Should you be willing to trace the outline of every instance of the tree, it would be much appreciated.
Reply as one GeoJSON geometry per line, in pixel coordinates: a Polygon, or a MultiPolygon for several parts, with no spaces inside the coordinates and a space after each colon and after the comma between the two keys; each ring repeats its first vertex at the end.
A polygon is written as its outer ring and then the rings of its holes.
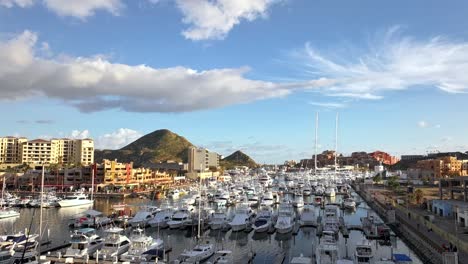
{"type": "Polygon", "coordinates": [[[424,196],[424,194],[422,190],[421,189],[417,189],[414,193],[415,199],[417,204],[420,204],[424,196]]]}
{"type": "Polygon", "coordinates": [[[381,182],[382,178],[380,174],[378,174],[373,177],[373,181],[374,183],[378,183],[381,182]]]}
{"type": "Polygon", "coordinates": [[[396,176],[394,176],[389,178],[387,183],[390,188],[395,191],[400,187],[399,181],[398,180],[396,176]]]}

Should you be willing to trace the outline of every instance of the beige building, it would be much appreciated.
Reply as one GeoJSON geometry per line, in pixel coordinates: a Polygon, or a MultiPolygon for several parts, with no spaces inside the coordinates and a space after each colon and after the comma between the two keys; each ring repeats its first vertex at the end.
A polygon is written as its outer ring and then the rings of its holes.
{"type": "Polygon", "coordinates": [[[0,137],[0,163],[4,163],[11,164],[21,163],[21,148],[22,144],[26,142],[28,140],[26,138],[20,137],[22,138],[12,137],[0,137]]]}
{"type": "Polygon", "coordinates": [[[86,165],[94,163],[94,143],[92,139],[50,139],[52,140],[37,139],[28,141],[26,138],[4,137],[6,138],[0,138],[0,163],[13,164],[25,163],[32,164],[38,164],[42,162],[53,164],[61,163],[64,164],[79,164],[86,165]]]}
{"type": "Polygon", "coordinates": [[[188,151],[188,170],[189,172],[193,172],[198,171],[198,172],[207,170],[211,167],[219,167],[219,155],[204,148],[202,148],[190,147],[188,151]]]}

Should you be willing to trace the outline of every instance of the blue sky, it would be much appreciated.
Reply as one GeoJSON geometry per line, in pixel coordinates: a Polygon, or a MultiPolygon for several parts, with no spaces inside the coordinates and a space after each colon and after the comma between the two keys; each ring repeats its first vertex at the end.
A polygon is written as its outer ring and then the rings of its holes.
{"type": "Polygon", "coordinates": [[[313,154],[315,113],[320,112],[319,150],[334,148],[334,120],[336,112],[340,113],[339,148],[341,152],[384,150],[395,155],[453,150],[468,151],[466,109],[468,82],[468,3],[463,1],[355,1],[261,0],[240,1],[224,0],[99,0],[91,1],[69,0],[0,0],[0,110],[3,114],[0,135],[18,135],[30,137],[94,137],[98,148],[118,148],[151,131],[166,128],[186,137],[195,144],[207,147],[225,155],[237,149],[243,150],[259,162],[277,162],[308,157],[313,154]]]}

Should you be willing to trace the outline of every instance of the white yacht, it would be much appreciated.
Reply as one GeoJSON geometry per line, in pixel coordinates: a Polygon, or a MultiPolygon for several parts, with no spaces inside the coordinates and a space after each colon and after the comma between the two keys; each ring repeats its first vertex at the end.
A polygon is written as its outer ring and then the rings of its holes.
{"type": "Polygon", "coordinates": [[[179,190],[175,189],[174,190],[170,190],[167,194],[166,196],[169,198],[170,198],[174,199],[179,198],[180,192],[179,190]]]}
{"type": "Polygon", "coordinates": [[[130,239],[126,236],[121,233],[125,230],[117,227],[113,227],[105,230],[106,236],[104,239],[104,245],[102,249],[92,255],[96,258],[99,251],[99,259],[105,259],[113,261],[119,258],[120,256],[128,251],[131,245],[130,239]]]}
{"type": "Polygon", "coordinates": [[[368,241],[364,241],[363,243],[359,244],[356,245],[355,254],[355,263],[358,264],[367,264],[372,263],[374,257],[371,245],[368,241]]]}
{"type": "Polygon", "coordinates": [[[235,264],[232,251],[228,250],[221,250],[216,252],[213,258],[213,263],[216,264],[235,264]]]}
{"type": "Polygon", "coordinates": [[[260,205],[261,206],[273,206],[274,204],[274,197],[272,192],[270,190],[263,195],[260,205]]]}
{"type": "Polygon", "coordinates": [[[267,232],[273,224],[274,219],[272,209],[268,207],[266,207],[259,211],[255,220],[252,227],[253,227],[254,231],[258,233],[263,232],[267,232]]]}
{"type": "Polygon", "coordinates": [[[302,208],[304,205],[304,200],[302,195],[297,195],[297,193],[293,202],[293,206],[297,208],[302,208]]]}
{"type": "Polygon", "coordinates": [[[146,259],[142,254],[150,250],[158,250],[163,248],[163,241],[160,239],[153,239],[152,237],[145,235],[143,229],[138,228],[133,230],[130,239],[132,242],[130,249],[120,257],[121,261],[134,263],[138,263],[141,261],[146,259]]]}
{"type": "Polygon", "coordinates": [[[20,213],[14,209],[5,207],[6,208],[0,208],[0,219],[10,218],[15,217],[19,217],[20,215],[20,213]]]}
{"type": "Polygon", "coordinates": [[[229,221],[227,216],[225,212],[215,212],[213,215],[209,224],[211,229],[214,230],[222,229],[224,228],[228,225],[229,221]]]}
{"type": "Polygon", "coordinates": [[[257,207],[259,204],[259,197],[257,195],[253,194],[254,195],[251,195],[248,199],[249,206],[253,207],[257,207]]]}
{"type": "Polygon", "coordinates": [[[291,203],[283,201],[280,205],[278,211],[278,218],[275,227],[278,233],[288,233],[292,231],[294,226],[295,215],[293,207],[291,203]]]}
{"type": "Polygon", "coordinates": [[[113,221],[101,212],[94,210],[90,209],[83,212],[77,215],[73,218],[72,217],[72,221],[70,225],[76,228],[85,227],[99,227],[104,226],[109,224],[113,221]]]}
{"type": "Polygon", "coordinates": [[[214,247],[212,244],[206,243],[208,244],[200,244],[194,247],[192,250],[188,251],[186,250],[180,255],[179,259],[181,263],[199,263],[211,257],[214,253],[214,247]]]}
{"type": "Polygon", "coordinates": [[[322,205],[323,199],[324,198],[320,196],[316,196],[315,198],[314,196],[314,204],[319,206],[322,205]]]}
{"type": "Polygon", "coordinates": [[[310,196],[312,194],[312,190],[309,186],[305,186],[303,189],[303,195],[306,196],[310,196]]]}
{"type": "Polygon", "coordinates": [[[169,226],[168,223],[172,218],[172,217],[174,214],[174,210],[171,208],[165,208],[160,211],[161,212],[156,213],[155,217],[148,222],[148,224],[152,227],[166,228],[169,226]]]}
{"type": "Polygon", "coordinates": [[[336,195],[335,187],[329,187],[325,189],[325,196],[331,197],[335,197],[336,195]]]}
{"type": "Polygon", "coordinates": [[[267,187],[272,186],[270,185],[274,182],[273,181],[267,174],[263,174],[265,175],[261,175],[258,180],[261,184],[267,187]]]}
{"type": "Polygon", "coordinates": [[[230,198],[230,194],[227,192],[224,191],[216,195],[215,198],[214,203],[219,207],[226,207],[229,202],[230,198]]]}
{"type": "Polygon", "coordinates": [[[327,232],[328,231],[332,232],[336,235],[338,234],[340,226],[339,222],[338,213],[338,207],[334,205],[326,205],[325,207],[323,221],[323,232],[327,232]]]}
{"type": "Polygon", "coordinates": [[[311,204],[305,204],[302,212],[300,216],[300,220],[303,226],[313,226],[317,225],[317,217],[315,213],[315,209],[313,205],[311,204]]]}
{"type": "Polygon", "coordinates": [[[173,215],[171,220],[167,222],[168,225],[170,229],[174,229],[183,227],[185,222],[190,218],[191,214],[191,210],[190,210],[187,208],[181,208],[173,215]]]}
{"type": "Polygon", "coordinates": [[[143,206],[136,214],[133,218],[132,218],[127,222],[133,227],[138,227],[136,226],[144,227],[148,225],[149,221],[153,219],[159,210],[157,207],[151,206],[143,206]]]}
{"type": "Polygon", "coordinates": [[[88,199],[88,197],[85,193],[81,192],[77,192],[73,195],[69,196],[66,197],[62,200],[58,202],[59,206],[62,207],[66,207],[83,206],[93,205],[93,200],[88,199]]]}
{"type": "Polygon", "coordinates": [[[84,228],[78,230],[71,236],[70,247],[66,249],[64,257],[80,258],[84,258],[86,256],[91,256],[97,251],[95,250],[100,250],[103,246],[103,239],[97,235],[95,229],[89,228],[84,228]]]}
{"type": "Polygon", "coordinates": [[[320,238],[319,244],[316,248],[316,264],[334,264],[338,261],[339,257],[339,252],[337,243],[334,237],[335,237],[334,233],[332,232],[324,231],[321,240],[320,238]]]}
{"type": "Polygon", "coordinates": [[[12,242],[0,242],[0,264],[9,264],[13,258],[14,252],[15,254],[14,248],[15,244],[12,242]]]}
{"type": "Polygon", "coordinates": [[[253,213],[252,211],[247,204],[244,203],[239,206],[236,210],[235,215],[233,219],[229,224],[234,232],[244,230],[251,222],[253,213]]]}
{"type": "Polygon", "coordinates": [[[355,210],[356,208],[356,203],[354,199],[352,198],[346,198],[343,203],[344,207],[347,209],[351,210],[355,210]]]}

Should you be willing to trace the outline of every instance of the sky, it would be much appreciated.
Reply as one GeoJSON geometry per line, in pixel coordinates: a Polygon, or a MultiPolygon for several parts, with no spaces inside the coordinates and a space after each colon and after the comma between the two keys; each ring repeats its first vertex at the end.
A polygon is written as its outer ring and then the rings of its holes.
{"type": "Polygon", "coordinates": [[[193,143],[225,155],[240,149],[261,163],[281,163],[286,160],[308,158],[314,154],[315,116],[319,112],[318,150],[335,149],[335,116],[339,112],[338,151],[345,154],[355,151],[386,151],[393,155],[418,154],[441,151],[468,151],[467,93],[468,85],[468,1],[404,0],[385,1],[291,0],[0,0],[0,136],[94,138],[96,148],[117,149],[154,130],[168,129],[185,137],[193,143]]]}

